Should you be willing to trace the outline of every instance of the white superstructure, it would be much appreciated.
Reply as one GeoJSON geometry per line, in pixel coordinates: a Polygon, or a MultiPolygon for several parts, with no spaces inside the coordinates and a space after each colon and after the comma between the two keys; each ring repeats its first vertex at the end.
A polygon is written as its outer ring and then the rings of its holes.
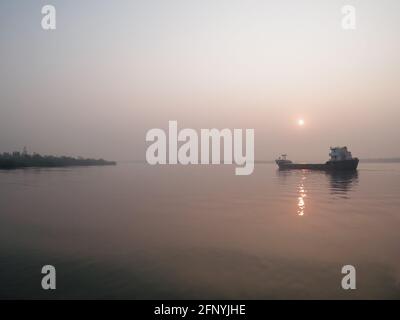
{"type": "Polygon", "coordinates": [[[330,149],[331,151],[329,155],[330,155],[330,161],[336,161],[351,160],[353,159],[352,156],[351,152],[348,151],[346,146],[344,147],[331,147],[330,149]]]}

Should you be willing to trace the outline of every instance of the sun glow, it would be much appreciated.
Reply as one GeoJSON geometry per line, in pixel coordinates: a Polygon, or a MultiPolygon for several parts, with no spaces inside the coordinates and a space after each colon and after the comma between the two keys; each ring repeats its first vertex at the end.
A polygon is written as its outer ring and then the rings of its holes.
{"type": "Polygon", "coordinates": [[[305,125],[305,121],[303,119],[299,119],[297,122],[300,127],[304,126],[305,125]]]}

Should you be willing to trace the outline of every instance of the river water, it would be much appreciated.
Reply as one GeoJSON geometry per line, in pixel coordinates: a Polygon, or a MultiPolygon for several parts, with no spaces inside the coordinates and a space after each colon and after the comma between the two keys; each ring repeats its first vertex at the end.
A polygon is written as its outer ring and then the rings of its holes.
{"type": "Polygon", "coordinates": [[[232,165],[203,166],[153,166],[137,163],[121,163],[114,167],[91,167],[0,171],[0,298],[39,298],[216,299],[314,299],[400,298],[400,164],[360,164],[358,172],[344,174],[304,171],[277,171],[274,164],[257,164],[251,176],[236,176],[232,165]],[[41,289],[41,267],[52,264],[56,269],[57,289],[52,292],[41,289]],[[342,290],[342,266],[351,264],[356,268],[357,290],[342,290]]]}

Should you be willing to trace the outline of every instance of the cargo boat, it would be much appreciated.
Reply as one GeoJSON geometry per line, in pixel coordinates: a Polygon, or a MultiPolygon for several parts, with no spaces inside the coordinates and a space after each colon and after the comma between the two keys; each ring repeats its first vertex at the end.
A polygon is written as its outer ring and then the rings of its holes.
{"type": "Polygon", "coordinates": [[[356,170],[359,162],[359,158],[353,158],[351,152],[349,152],[346,146],[344,147],[330,147],[330,159],[325,163],[318,164],[302,163],[294,163],[287,159],[287,155],[285,154],[282,155],[275,161],[278,166],[280,170],[298,169],[317,170],[329,170],[335,171],[352,170],[356,170]]]}

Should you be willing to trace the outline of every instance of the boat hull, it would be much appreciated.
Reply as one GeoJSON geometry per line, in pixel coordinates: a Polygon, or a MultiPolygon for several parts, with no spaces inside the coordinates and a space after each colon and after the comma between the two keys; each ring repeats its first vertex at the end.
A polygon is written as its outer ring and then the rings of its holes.
{"type": "Polygon", "coordinates": [[[328,161],[324,164],[318,164],[296,163],[290,163],[277,161],[276,163],[278,164],[280,170],[300,170],[304,169],[307,170],[316,170],[337,171],[341,171],[356,170],[359,162],[359,158],[355,158],[350,160],[334,161],[328,161]]]}

